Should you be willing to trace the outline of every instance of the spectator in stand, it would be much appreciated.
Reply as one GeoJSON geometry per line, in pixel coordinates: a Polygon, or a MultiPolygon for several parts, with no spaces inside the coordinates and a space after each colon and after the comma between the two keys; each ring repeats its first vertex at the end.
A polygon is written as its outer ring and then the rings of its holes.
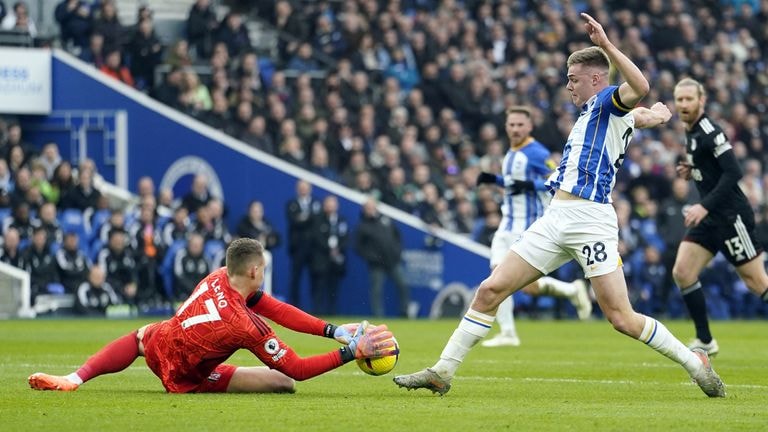
{"type": "Polygon", "coordinates": [[[122,54],[120,48],[110,48],[106,53],[104,63],[98,68],[101,72],[123,83],[132,87],[135,87],[135,81],[130,71],[122,62],[122,54]]]}
{"type": "Polygon", "coordinates": [[[266,121],[264,117],[260,115],[258,115],[251,118],[246,131],[242,133],[241,140],[253,147],[268,153],[273,155],[275,152],[274,146],[272,138],[266,129],[266,121]]]}
{"type": "Polygon", "coordinates": [[[197,285],[209,272],[209,264],[204,255],[204,239],[200,234],[192,233],[189,236],[187,246],[177,251],[174,261],[173,274],[173,288],[176,301],[182,301],[191,295],[197,285]]]}
{"type": "MultiPolygon", "coordinates": [[[[229,102],[226,95],[223,91],[215,91],[210,94],[212,102],[211,110],[208,111],[202,114],[201,120],[213,128],[223,131],[227,130],[232,121],[231,113],[229,107],[229,102]]],[[[241,138],[245,142],[245,132],[241,138]]]]}
{"type": "Polygon", "coordinates": [[[121,295],[124,300],[132,305],[136,304],[136,295],[138,290],[137,281],[136,263],[131,250],[126,248],[127,240],[127,233],[118,227],[110,231],[107,245],[99,252],[96,261],[97,267],[106,273],[106,279],[114,290],[121,295]]]}
{"type": "Polygon", "coordinates": [[[157,302],[160,295],[164,292],[157,268],[162,260],[165,249],[160,230],[155,225],[156,217],[155,208],[145,202],[140,208],[139,219],[129,229],[129,235],[136,262],[137,280],[138,289],[136,296],[136,300],[139,305],[151,305],[157,302]]]}
{"type": "Polygon", "coordinates": [[[33,233],[31,245],[23,252],[23,259],[28,271],[30,275],[30,280],[33,305],[37,295],[49,293],[52,290],[48,289],[50,285],[59,283],[59,275],[55,258],[51,251],[49,246],[50,242],[46,230],[42,227],[36,227],[33,233]]]}
{"type": "Polygon", "coordinates": [[[47,236],[47,240],[46,247],[49,248],[55,243],[60,245],[63,240],[63,233],[57,218],[57,212],[55,204],[48,202],[41,206],[38,212],[38,219],[33,221],[32,223],[35,229],[40,228],[45,229],[47,236]]]}
{"type": "Polygon", "coordinates": [[[80,284],[77,289],[76,294],[75,310],[78,314],[90,316],[106,316],[107,307],[122,303],[110,283],[106,280],[104,271],[100,266],[95,266],[89,270],[88,279],[80,284]]]}
{"type": "Polygon", "coordinates": [[[0,26],[4,30],[11,30],[27,34],[32,37],[36,37],[38,32],[35,23],[29,15],[29,11],[26,2],[18,1],[13,4],[12,12],[11,10],[2,20],[0,26]]]}
{"type": "Polygon", "coordinates": [[[4,159],[0,159],[0,208],[8,208],[11,204],[11,193],[14,187],[14,183],[6,161],[4,159]]]}
{"type": "Polygon", "coordinates": [[[55,18],[59,25],[62,45],[68,49],[83,50],[88,44],[89,38],[92,28],[92,22],[89,2],[82,0],[62,0],[57,6],[54,12],[55,18]]]}
{"type": "Polygon", "coordinates": [[[254,200],[249,205],[247,214],[244,215],[239,222],[236,229],[236,236],[242,238],[252,238],[260,241],[266,250],[272,250],[280,245],[280,235],[267,220],[264,219],[264,213],[263,204],[259,201],[254,200]]]}
{"type": "Polygon", "coordinates": [[[309,33],[305,21],[300,12],[296,11],[290,1],[286,0],[280,0],[274,5],[275,16],[273,22],[278,31],[293,36],[291,42],[283,38],[278,38],[278,53],[280,62],[285,63],[293,56],[298,47],[298,41],[306,40],[309,33]]]}
{"type": "Polygon", "coordinates": [[[9,225],[4,227],[4,231],[10,228],[16,229],[22,242],[23,241],[30,239],[32,235],[34,227],[31,220],[30,213],[30,205],[25,201],[19,203],[13,207],[11,216],[7,221],[9,225]]]}
{"type": "Polygon", "coordinates": [[[105,64],[106,54],[104,43],[104,35],[97,32],[92,32],[89,37],[87,46],[83,48],[79,56],[81,60],[92,65],[96,68],[99,69],[105,64]]]}
{"type": "Polygon", "coordinates": [[[136,88],[140,90],[147,90],[154,87],[154,72],[157,66],[161,63],[163,51],[163,47],[160,40],[156,34],[152,18],[144,18],[138,22],[136,30],[127,44],[126,51],[131,60],[130,67],[131,74],[134,79],[136,88]]]}
{"type": "Polygon", "coordinates": [[[288,303],[300,307],[301,300],[300,296],[301,278],[304,270],[309,268],[312,256],[311,248],[307,247],[311,242],[315,219],[321,210],[321,203],[312,197],[312,185],[306,181],[300,179],[296,184],[296,197],[286,203],[285,211],[288,222],[288,250],[291,261],[291,274],[288,297],[288,303]]]}
{"type": "MultiPolygon", "coordinates": [[[[107,245],[109,242],[109,233],[114,230],[120,230],[127,231],[128,228],[125,224],[125,214],[123,209],[114,209],[110,214],[108,220],[102,224],[96,237],[101,243],[101,245],[107,245]]],[[[126,239],[126,245],[130,245],[130,241],[126,239]]]]}
{"type": "Polygon", "coordinates": [[[216,42],[222,42],[225,44],[230,57],[234,57],[239,55],[244,52],[252,46],[247,29],[243,23],[243,18],[241,14],[232,12],[226,15],[216,31],[215,38],[216,42]]]}
{"type": "Polygon", "coordinates": [[[62,209],[77,209],[84,211],[89,208],[96,209],[101,196],[100,191],[95,188],[93,184],[94,180],[94,174],[92,170],[88,169],[80,169],[78,172],[78,184],[63,196],[60,201],[59,206],[62,209]]]}
{"type": "Polygon", "coordinates": [[[190,214],[196,213],[199,208],[206,205],[210,201],[211,197],[208,190],[208,179],[204,174],[199,174],[194,177],[190,190],[182,199],[181,205],[186,208],[190,214]]]}
{"type": "Polygon", "coordinates": [[[163,63],[174,68],[182,68],[190,66],[193,64],[193,60],[189,51],[189,42],[185,39],[177,39],[167,51],[165,59],[163,63]]]}
{"type": "Polygon", "coordinates": [[[62,161],[54,170],[53,177],[51,182],[54,192],[54,196],[58,197],[56,201],[60,208],[62,208],[60,204],[63,197],[69,194],[75,188],[74,180],[72,176],[72,169],[71,164],[67,161],[62,161]]]}
{"type": "Polygon", "coordinates": [[[370,304],[373,315],[380,317],[385,316],[385,309],[383,288],[385,274],[393,281],[398,291],[398,314],[402,317],[407,317],[410,300],[410,290],[404,279],[401,267],[401,258],[402,248],[399,230],[391,220],[378,212],[376,200],[369,199],[364,203],[360,223],[357,228],[355,235],[355,249],[358,254],[368,264],[370,283],[370,304]]]}
{"type": "Polygon", "coordinates": [[[180,109],[186,113],[194,117],[202,116],[204,112],[209,111],[212,106],[212,102],[210,93],[207,87],[201,83],[198,75],[194,70],[188,69],[183,71],[182,75],[179,99],[180,109]]]}
{"type": "Polygon", "coordinates": [[[212,37],[218,25],[215,12],[212,7],[210,0],[196,0],[190,9],[186,24],[186,32],[189,45],[194,48],[195,54],[199,59],[205,59],[210,57],[213,44],[212,37]]]}
{"type": "Polygon", "coordinates": [[[188,211],[185,207],[181,206],[175,209],[171,218],[162,229],[162,238],[166,249],[179,240],[185,240],[190,232],[190,223],[188,211]]]}
{"type": "Polygon", "coordinates": [[[38,189],[41,196],[46,202],[57,202],[59,198],[57,192],[50,183],[46,174],[46,168],[39,159],[35,159],[30,163],[31,179],[31,186],[38,189]]]}
{"type": "Polygon", "coordinates": [[[91,263],[80,247],[80,240],[78,234],[74,232],[67,232],[64,236],[64,240],[61,248],[56,252],[55,256],[60,280],[67,293],[75,293],[82,282],[86,280],[90,270],[91,263]]]}
{"type": "Polygon", "coordinates": [[[14,173],[18,172],[21,168],[28,168],[27,163],[29,158],[26,153],[24,148],[19,145],[13,145],[9,150],[7,161],[8,166],[11,172],[14,173]]]}
{"type": "Polygon", "coordinates": [[[347,221],[338,214],[338,201],[335,196],[329,195],[323,200],[322,211],[316,218],[311,234],[311,241],[308,248],[312,251],[311,258],[310,271],[312,278],[312,299],[314,312],[321,315],[335,315],[340,282],[346,273],[347,259],[347,248],[349,233],[349,227],[347,221]]]}
{"type": "Polygon", "coordinates": [[[125,29],[120,22],[118,17],[117,6],[115,0],[101,0],[100,5],[93,15],[93,33],[97,33],[103,35],[103,43],[105,47],[114,48],[122,47],[125,41],[125,29]]]}
{"type": "Polygon", "coordinates": [[[12,227],[9,227],[4,230],[2,248],[0,251],[0,261],[18,268],[26,270],[27,269],[27,265],[21,250],[20,249],[20,244],[21,238],[18,230],[12,227]]]}
{"type": "Polygon", "coordinates": [[[39,163],[44,166],[46,173],[46,177],[49,181],[53,179],[55,169],[62,161],[57,143],[53,142],[49,142],[44,145],[41,153],[38,159],[39,163]]]}
{"type": "Polygon", "coordinates": [[[207,240],[214,240],[222,242],[224,244],[229,244],[231,241],[231,237],[228,228],[224,219],[224,205],[220,198],[212,198],[206,206],[210,218],[210,222],[212,229],[207,240]]]}
{"type": "Polygon", "coordinates": [[[299,45],[295,55],[291,59],[286,66],[286,69],[303,73],[311,72],[319,70],[320,68],[317,62],[313,57],[313,50],[311,44],[307,42],[304,42],[299,45]]]}
{"type": "Polygon", "coordinates": [[[9,199],[11,207],[15,207],[20,203],[24,202],[28,204],[27,199],[27,195],[32,186],[31,179],[31,174],[28,168],[22,168],[16,173],[11,175],[14,177],[14,181],[11,193],[9,199]]]}
{"type": "Polygon", "coordinates": [[[655,303],[661,313],[667,312],[664,308],[669,303],[669,296],[673,288],[672,269],[676,258],[677,248],[685,235],[686,230],[684,219],[685,212],[690,205],[690,188],[687,180],[680,178],[675,178],[672,183],[672,195],[661,203],[656,220],[659,235],[664,242],[664,247],[661,260],[665,269],[665,280],[660,289],[655,293],[657,298],[655,303]]]}

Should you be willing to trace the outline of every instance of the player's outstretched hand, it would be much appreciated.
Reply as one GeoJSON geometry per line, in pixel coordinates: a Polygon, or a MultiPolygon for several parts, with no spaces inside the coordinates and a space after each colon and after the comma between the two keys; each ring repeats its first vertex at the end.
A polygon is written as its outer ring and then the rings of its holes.
{"type": "Polygon", "coordinates": [[[335,340],[344,345],[349,345],[350,341],[353,339],[355,331],[359,328],[361,323],[346,323],[338,326],[334,332],[333,336],[335,340]]]}
{"type": "Polygon", "coordinates": [[[368,325],[365,321],[366,326],[361,325],[362,331],[356,333],[349,346],[354,352],[357,359],[363,358],[378,357],[386,356],[394,353],[395,349],[395,344],[392,332],[388,330],[387,326],[384,324],[377,326],[368,325]]]}
{"type": "Polygon", "coordinates": [[[649,109],[659,116],[662,120],[662,124],[667,123],[672,116],[672,114],[668,107],[664,103],[660,102],[657,102],[649,109]]]}
{"type": "Polygon", "coordinates": [[[593,17],[586,13],[580,13],[581,17],[585,20],[585,29],[592,42],[596,45],[600,47],[606,46],[609,42],[608,38],[601,24],[594,19],[593,17]]]}
{"type": "Polygon", "coordinates": [[[485,172],[481,172],[478,176],[476,182],[477,185],[486,184],[486,183],[495,184],[497,180],[497,179],[496,175],[491,173],[485,172]]]}

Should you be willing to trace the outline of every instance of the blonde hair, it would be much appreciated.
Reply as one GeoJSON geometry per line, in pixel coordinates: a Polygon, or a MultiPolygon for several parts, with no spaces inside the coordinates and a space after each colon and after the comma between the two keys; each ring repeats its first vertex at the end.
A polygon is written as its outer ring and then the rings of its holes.
{"type": "Polygon", "coordinates": [[[533,117],[532,116],[531,109],[525,106],[517,105],[513,106],[511,106],[506,109],[506,115],[514,114],[517,113],[522,114],[529,118],[533,117]]]}
{"type": "Polygon", "coordinates": [[[590,66],[608,69],[610,68],[610,62],[607,56],[602,49],[596,46],[593,46],[576,51],[569,56],[567,60],[567,67],[570,67],[575,64],[582,64],[585,66],[590,66]]]}
{"type": "Polygon", "coordinates": [[[698,81],[690,77],[686,77],[679,81],[675,86],[676,91],[678,87],[687,86],[692,86],[696,88],[699,97],[707,96],[702,84],[698,81]]]}

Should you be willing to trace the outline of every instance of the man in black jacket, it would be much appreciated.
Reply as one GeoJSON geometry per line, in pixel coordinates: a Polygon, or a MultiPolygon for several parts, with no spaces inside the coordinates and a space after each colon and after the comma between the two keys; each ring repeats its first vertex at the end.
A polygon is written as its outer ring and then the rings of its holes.
{"type": "Polygon", "coordinates": [[[356,252],[369,264],[370,290],[370,298],[372,313],[378,317],[384,316],[384,306],[382,289],[385,275],[389,276],[397,287],[399,296],[399,316],[407,316],[410,294],[409,288],[405,283],[400,264],[402,249],[399,230],[390,219],[379,214],[375,200],[370,199],[364,203],[361,221],[356,232],[356,252]]]}
{"type": "Polygon", "coordinates": [[[75,293],[81,283],[87,280],[91,264],[89,260],[79,248],[79,237],[77,233],[73,232],[67,232],[64,236],[64,241],[62,247],[57,251],[55,256],[61,282],[68,293],[75,293]]]}
{"type": "Polygon", "coordinates": [[[303,180],[299,180],[296,185],[297,197],[286,204],[286,216],[288,220],[289,237],[288,250],[291,260],[291,276],[288,303],[298,307],[300,303],[300,286],[302,273],[304,269],[309,267],[312,254],[310,245],[315,218],[320,212],[321,204],[311,196],[312,189],[311,184],[303,180]]]}
{"type": "Polygon", "coordinates": [[[174,258],[174,263],[173,272],[174,278],[173,289],[176,300],[184,300],[192,293],[197,285],[209,272],[209,264],[204,256],[204,239],[200,234],[192,233],[189,235],[187,247],[179,250],[174,258]]]}
{"type": "Polygon", "coordinates": [[[30,247],[26,249],[22,255],[30,275],[32,298],[33,305],[37,295],[47,293],[49,284],[55,283],[59,282],[59,276],[53,254],[49,251],[47,231],[44,227],[36,227],[34,230],[30,247]]]}
{"type": "Polygon", "coordinates": [[[110,286],[128,303],[135,304],[135,300],[137,291],[137,279],[136,262],[132,252],[127,247],[126,232],[122,229],[118,228],[114,228],[109,234],[108,244],[98,253],[97,263],[106,272],[106,279],[110,286]]]}
{"type": "Polygon", "coordinates": [[[336,303],[340,281],[346,273],[346,252],[348,240],[349,229],[347,221],[338,214],[338,201],[336,196],[330,195],[323,200],[323,211],[317,218],[315,226],[311,233],[312,237],[311,246],[312,253],[311,258],[312,294],[314,313],[321,315],[336,315],[336,303]]]}

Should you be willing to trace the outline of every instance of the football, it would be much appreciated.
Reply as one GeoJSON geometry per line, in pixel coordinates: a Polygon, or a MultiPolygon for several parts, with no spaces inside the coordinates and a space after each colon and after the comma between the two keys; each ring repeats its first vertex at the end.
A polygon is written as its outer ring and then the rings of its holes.
{"type": "Polygon", "coordinates": [[[399,346],[394,337],[392,339],[395,345],[393,354],[383,357],[367,358],[357,359],[356,361],[359,368],[367,374],[375,376],[383,375],[389,373],[395,366],[399,357],[399,346]]]}

